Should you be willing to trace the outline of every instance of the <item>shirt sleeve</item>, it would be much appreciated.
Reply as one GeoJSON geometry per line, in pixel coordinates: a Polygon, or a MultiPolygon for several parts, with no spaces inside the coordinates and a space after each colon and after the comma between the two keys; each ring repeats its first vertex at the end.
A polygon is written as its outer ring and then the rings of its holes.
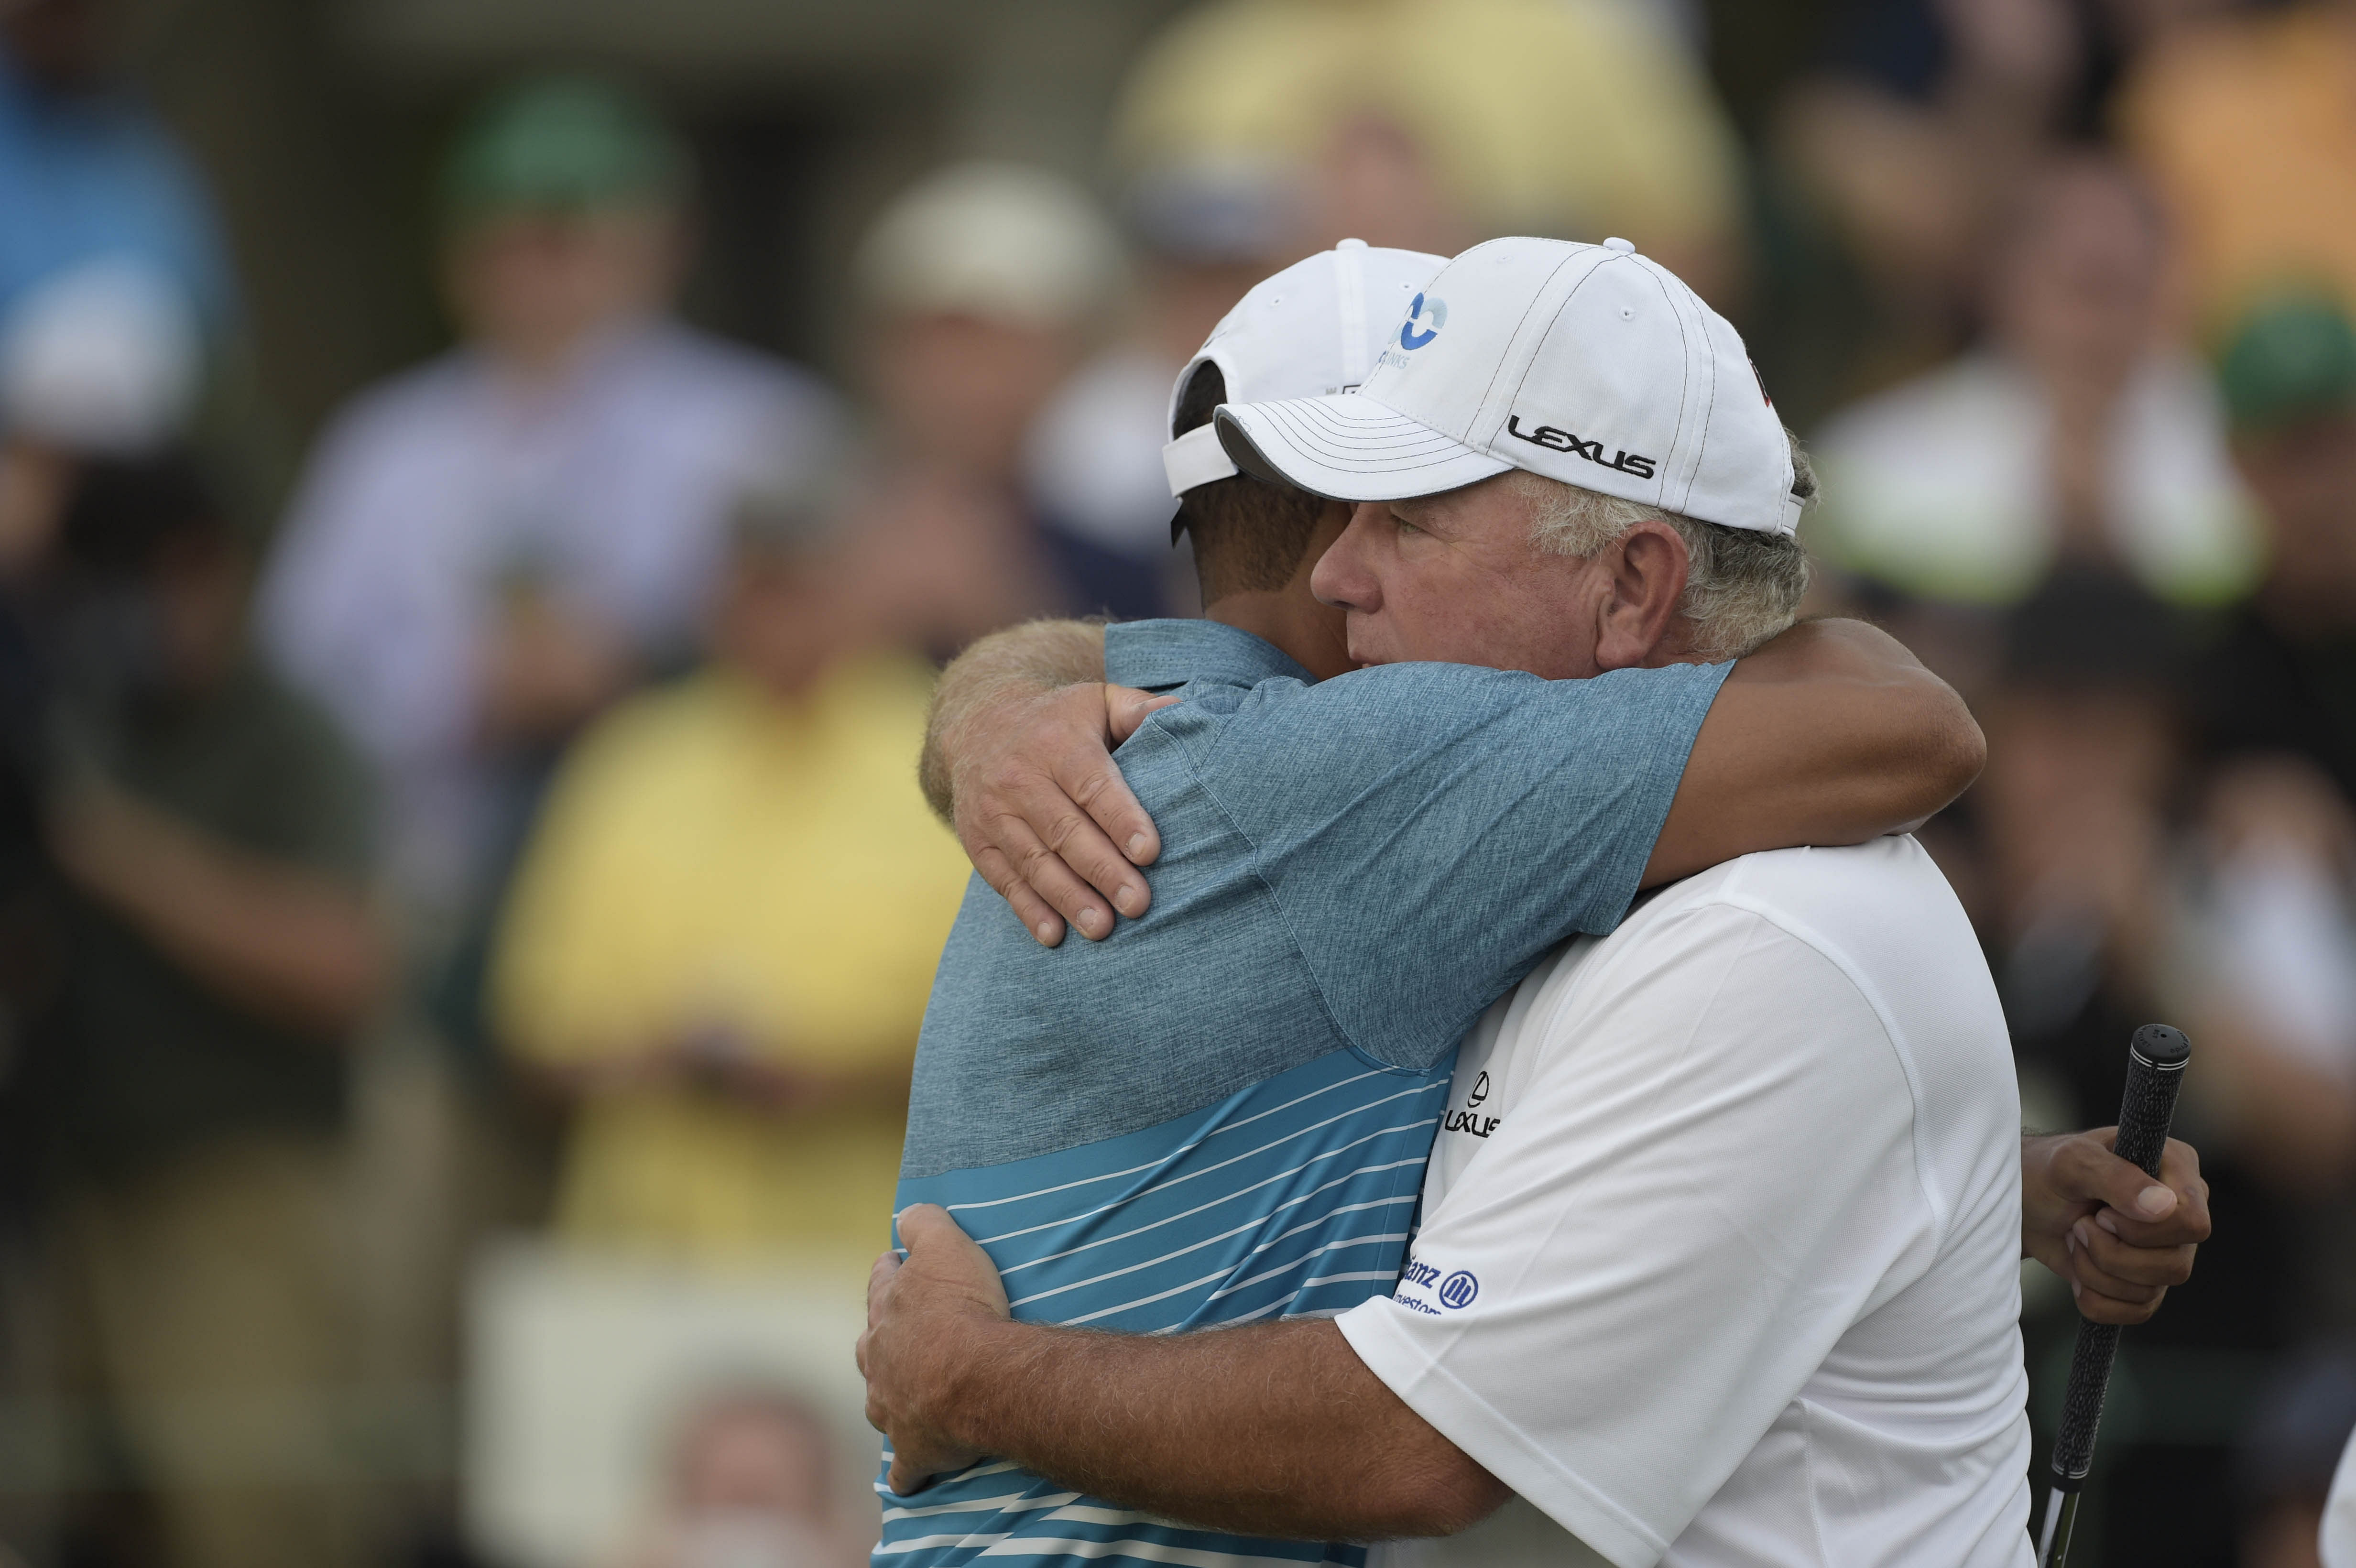
{"type": "MultiPolygon", "coordinates": [[[[1454,1044],[1487,1006],[1565,936],[1613,930],[1635,894],[1700,726],[1730,666],[1678,665],[1566,682],[1452,665],[1414,664],[1366,669],[1312,686],[1266,682],[1198,752],[1196,773],[1255,848],[1258,872],[1273,892],[1340,1028],[1361,1050],[1391,1065],[1421,1069],[1454,1044]]],[[[1181,729],[1191,721],[1183,707],[1155,717],[1181,729]]]]}
{"type": "Polygon", "coordinates": [[[1580,983],[1575,1030],[1547,1023],[1539,1060],[1492,1136],[1427,1217],[1396,1298],[1369,1300],[1340,1319],[1341,1330],[1373,1371],[1418,1413],[1508,1485],[1622,1568],[1654,1564],[1759,1442],[1857,1319],[1927,1270],[1938,1245],[1938,1219],[1915,1174],[1910,1083],[1874,1008],[1831,960],[1756,913],[1711,904],[1674,914],[1580,983]]]}

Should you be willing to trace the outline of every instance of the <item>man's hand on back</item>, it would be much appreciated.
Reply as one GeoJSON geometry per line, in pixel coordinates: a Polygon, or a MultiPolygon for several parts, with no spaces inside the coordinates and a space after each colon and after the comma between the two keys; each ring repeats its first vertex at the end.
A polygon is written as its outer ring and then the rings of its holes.
{"type": "Polygon", "coordinates": [[[1051,947],[1062,941],[1066,921],[1093,941],[1110,935],[1117,913],[1132,919],[1144,914],[1151,899],[1140,869],[1159,856],[1159,834],[1109,755],[1151,711],[1176,699],[1127,688],[1094,683],[1001,698],[958,729],[951,768],[954,829],[984,880],[1007,900],[1038,941],[1051,947]]]}
{"type": "Polygon", "coordinates": [[[2169,1286],[2183,1283],[2191,1275],[2197,1245],[2211,1234],[2207,1184],[2200,1178],[2198,1154],[2190,1145],[2172,1139],[2166,1145],[2158,1182],[2111,1151],[2117,1129],[2107,1127],[2083,1133],[2031,1136],[2023,1139],[2023,1254],[2038,1260],[2070,1285],[2082,1314],[2094,1322],[2129,1325],[2144,1322],[2157,1311],[2169,1286]]]}
{"type": "Polygon", "coordinates": [[[1151,711],[1176,699],[1102,683],[1102,627],[1081,623],[1040,622],[986,637],[951,664],[937,689],[919,777],[935,809],[954,828],[977,869],[1044,946],[1060,944],[1068,922],[1094,941],[1109,935],[1118,914],[1136,918],[1151,902],[1142,868],[1159,856],[1159,834],[1109,756],[1151,711]]]}

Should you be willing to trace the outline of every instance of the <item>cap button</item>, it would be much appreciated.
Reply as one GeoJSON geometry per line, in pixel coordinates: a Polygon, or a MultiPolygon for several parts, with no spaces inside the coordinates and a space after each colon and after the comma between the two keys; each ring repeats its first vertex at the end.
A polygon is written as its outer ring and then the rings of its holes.
{"type": "Polygon", "coordinates": [[[1624,238],[1613,237],[1606,240],[1603,243],[1605,249],[1622,254],[1633,254],[1637,250],[1633,242],[1624,238]]]}
{"type": "Polygon", "coordinates": [[[1367,250],[1367,243],[1359,238],[1346,238],[1338,241],[1334,248],[1338,250],[1367,250]]]}

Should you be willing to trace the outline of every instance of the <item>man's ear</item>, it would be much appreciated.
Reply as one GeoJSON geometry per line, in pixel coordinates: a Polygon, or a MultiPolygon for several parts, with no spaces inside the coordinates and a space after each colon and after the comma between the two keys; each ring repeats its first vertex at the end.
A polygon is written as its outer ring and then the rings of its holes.
{"type": "Polygon", "coordinates": [[[1684,541],[1672,526],[1655,518],[1636,524],[1596,557],[1596,567],[1606,574],[1608,592],[1601,608],[1596,661],[1601,670],[1643,667],[1660,653],[1676,617],[1689,571],[1689,555],[1684,541]]]}

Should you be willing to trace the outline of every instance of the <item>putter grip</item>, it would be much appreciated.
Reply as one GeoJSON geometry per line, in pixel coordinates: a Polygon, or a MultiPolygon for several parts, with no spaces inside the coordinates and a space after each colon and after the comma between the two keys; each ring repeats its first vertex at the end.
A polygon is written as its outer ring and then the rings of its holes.
{"type": "MultiPolygon", "coordinates": [[[[2146,1025],[2133,1036],[2115,1152],[2157,1178],[2190,1045],[2182,1032],[2165,1025],[2146,1025]]],[[[2053,1485],[2062,1491],[2075,1491],[2087,1476],[2120,1331],[2119,1327],[2080,1321],[2051,1463],[2053,1485]]]]}

